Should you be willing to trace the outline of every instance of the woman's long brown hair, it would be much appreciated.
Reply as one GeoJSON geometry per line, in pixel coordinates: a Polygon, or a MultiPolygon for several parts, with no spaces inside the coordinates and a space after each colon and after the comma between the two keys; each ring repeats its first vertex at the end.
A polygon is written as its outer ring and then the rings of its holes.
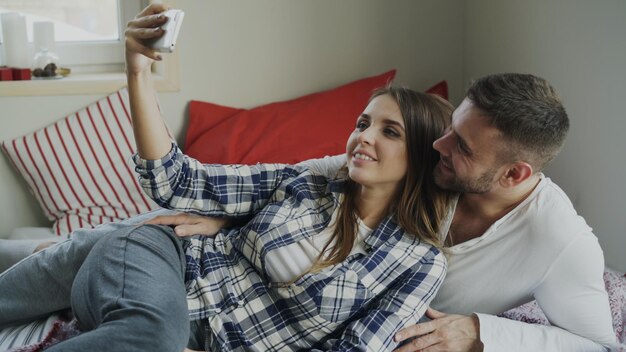
{"type": "MultiPolygon", "coordinates": [[[[434,141],[442,135],[445,128],[449,125],[453,108],[451,104],[438,96],[417,92],[404,87],[389,86],[374,92],[370,100],[382,95],[388,95],[394,99],[399,107],[404,121],[408,164],[407,172],[404,181],[395,197],[387,206],[387,215],[392,217],[406,233],[412,234],[424,241],[439,247],[442,245],[438,233],[448,210],[451,193],[441,189],[434,183],[433,171],[439,159],[439,155],[432,147],[434,141]]],[[[324,268],[342,262],[351,253],[357,234],[357,215],[356,199],[361,185],[347,178],[343,201],[340,206],[333,234],[309,272],[318,272],[324,268]]]]}

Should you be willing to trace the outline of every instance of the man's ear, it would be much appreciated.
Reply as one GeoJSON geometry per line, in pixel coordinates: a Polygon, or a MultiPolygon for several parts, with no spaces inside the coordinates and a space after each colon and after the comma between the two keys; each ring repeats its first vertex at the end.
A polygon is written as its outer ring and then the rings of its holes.
{"type": "Polygon", "coordinates": [[[523,182],[532,176],[534,171],[532,166],[525,162],[519,161],[510,165],[501,178],[500,183],[502,187],[513,187],[523,182]]]}

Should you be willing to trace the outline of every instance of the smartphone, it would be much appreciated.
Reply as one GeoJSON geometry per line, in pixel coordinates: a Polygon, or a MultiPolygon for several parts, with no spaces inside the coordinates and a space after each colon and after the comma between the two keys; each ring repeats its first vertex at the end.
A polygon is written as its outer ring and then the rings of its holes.
{"type": "Polygon", "coordinates": [[[162,14],[169,18],[166,23],[160,27],[164,30],[164,34],[159,38],[150,44],[151,48],[159,52],[170,53],[174,51],[175,46],[176,42],[184,16],[184,11],[177,9],[171,9],[164,12],[162,14]]]}

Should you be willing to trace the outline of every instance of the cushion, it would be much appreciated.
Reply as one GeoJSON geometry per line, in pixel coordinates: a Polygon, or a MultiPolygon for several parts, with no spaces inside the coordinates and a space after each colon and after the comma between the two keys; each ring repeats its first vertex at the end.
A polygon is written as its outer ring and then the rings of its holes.
{"type": "Polygon", "coordinates": [[[31,191],[39,202],[49,220],[53,221],[53,231],[58,235],[67,234],[79,228],[92,227],[102,223],[120,220],[159,207],[143,194],[137,180],[131,156],[136,152],[129,112],[128,93],[126,89],[122,89],[83,109],[62,119],[51,125],[24,136],[2,142],[2,148],[21,175],[26,181],[31,191]]]}
{"type": "Polygon", "coordinates": [[[447,100],[448,100],[448,88],[447,81],[444,80],[439,82],[427,90],[426,92],[432,94],[438,95],[447,100]]]}
{"type": "MultiPolygon", "coordinates": [[[[262,162],[296,163],[308,159],[344,153],[346,140],[354,128],[356,118],[364,109],[373,91],[391,82],[395,76],[395,69],[385,73],[355,81],[330,90],[308,95],[287,101],[273,103],[246,110],[200,101],[191,101],[189,105],[189,123],[185,139],[185,154],[205,163],[240,164],[251,164],[262,162]]],[[[442,81],[425,91],[448,99],[448,87],[446,81],[442,81]]]]}
{"type": "Polygon", "coordinates": [[[189,107],[189,125],[185,140],[185,153],[201,162],[229,164],[235,163],[252,164],[259,162],[272,162],[295,163],[303,160],[337,154],[345,152],[345,142],[354,128],[356,117],[362,112],[374,90],[389,83],[395,77],[395,69],[385,73],[355,81],[330,90],[307,95],[291,100],[272,103],[247,110],[228,107],[201,101],[191,101],[189,107]]]}

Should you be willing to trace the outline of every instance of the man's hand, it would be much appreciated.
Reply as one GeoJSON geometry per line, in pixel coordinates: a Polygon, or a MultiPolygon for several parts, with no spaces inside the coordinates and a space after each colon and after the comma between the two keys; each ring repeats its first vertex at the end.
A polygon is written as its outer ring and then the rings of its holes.
{"type": "Polygon", "coordinates": [[[57,241],[46,241],[48,242],[39,243],[41,244],[37,245],[33,252],[34,253],[38,252],[53,245],[57,243],[57,241]]]}
{"type": "Polygon", "coordinates": [[[400,342],[415,337],[411,342],[396,350],[399,352],[418,351],[427,352],[450,351],[469,352],[479,352],[483,351],[483,345],[479,337],[479,321],[476,315],[469,316],[446,314],[430,308],[425,312],[431,321],[414,325],[398,332],[395,337],[395,341],[400,342]]]}
{"type": "Polygon", "coordinates": [[[177,236],[181,237],[185,237],[197,235],[213,236],[221,229],[229,225],[228,219],[202,216],[185,213],[181,213],[174,215],[168,215],[158,216],[145,222],[144,224],[167,225],[174,226],[174,230],[177,236]]]}

